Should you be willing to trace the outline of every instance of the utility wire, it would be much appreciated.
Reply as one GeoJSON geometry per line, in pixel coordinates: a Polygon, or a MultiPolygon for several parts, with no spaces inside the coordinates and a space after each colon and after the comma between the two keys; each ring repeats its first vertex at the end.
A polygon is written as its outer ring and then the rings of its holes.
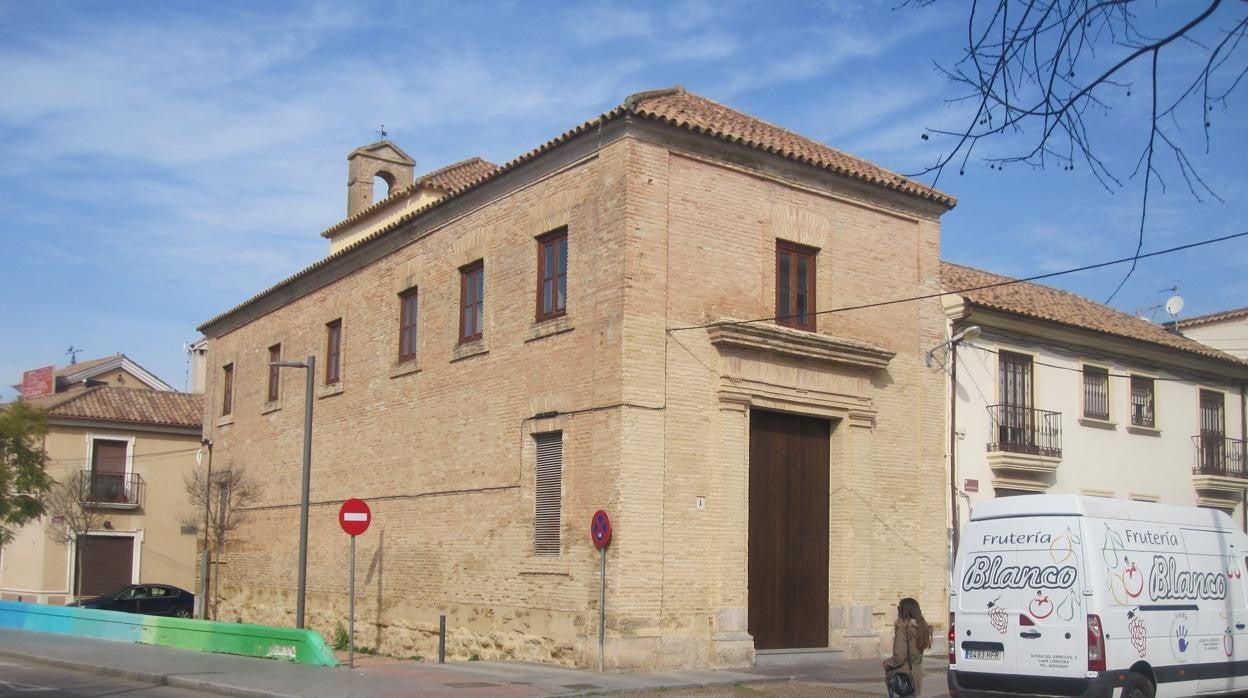
{"type": "MultiPolygon", "coordinates": [[[[956,294],[1005,286],[1055,277],[1163,255],[1247,236],[1248,231],[1238,233],[1147,253],[1138,254],[1112,260],[1059,271],[954,290],[852,306],[846,306],[811,313],[811,315],[820,315],[866,309],[935,298],[950,294],[956,294]]],[[[697,325],[671,328],[666,329],[668,333],[691,330],[703,329],[713,326],[729,326],[774,321],[777,317],[772,316],[738,321],[719,321],[697,325]]]]}
{"type": "MultiPolygon", "coordinates": [[[[1141,374],[1123,374],[1108,372],[1104,374],[1108,378],[1114,378],[1129,379],[1135,377],[1143,377],[1154,381],[1161,382],[1192,383],[1197,380],[1193,378],[1184,378],[1178,377],[1172,378],[1141,374]]],[[[1069,371],[1082,374],[1085,370],[1081,367],[1064,366],[1033,360],[1031,365],[1069,371]]],[[[1003,350],[993,349],[965,342],[961,344],[962,348],[969,348],[990,354],[999,355],[1003,350]]],[[[1092,366],[1097,367],[1093,362],[1092,366]]]]}

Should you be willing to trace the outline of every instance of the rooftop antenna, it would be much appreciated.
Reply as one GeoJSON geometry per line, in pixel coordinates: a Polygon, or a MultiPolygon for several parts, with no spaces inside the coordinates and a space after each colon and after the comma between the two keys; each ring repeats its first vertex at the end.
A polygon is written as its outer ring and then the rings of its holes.
{"type": "Polygon", "coordinates": [[[1164,305],[1164,309],[1171,317],[1173,322],[1177,322],[1177,318],[1184,306],[1184,300],[1179,294],[1179,289],[1177,284],[1169,289],[1162,289],[1162,291],[1170,291],[1172,295],[1168,299],[1164,305]]]}
{"type": "Polygon", "coordinates": [[[380,124],[380,129],[376,132],[380,134],[380,138],[384,140],[388,137],[388,133],[385,129],[384,124],[380,124]]]}
{"type": "Polygon", "coordinates": [[[66,354],[70,359],[70,365],[76,364],[76,355],[84,350],[75,347],[71,345],[67,350],[66,354]]]}

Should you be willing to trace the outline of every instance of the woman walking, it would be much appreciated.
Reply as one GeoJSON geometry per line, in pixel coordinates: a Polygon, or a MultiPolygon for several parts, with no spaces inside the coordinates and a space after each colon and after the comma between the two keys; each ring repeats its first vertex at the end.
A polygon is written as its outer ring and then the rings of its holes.
{"type": "Polygon", "coordinates": [[[915,599],[906,597],[898,603],[898,615],[895,622],[892,655],[883,661],[890,698],[895,698],[893,675],[903,672],[909,674],[914,689],[912,695],[919,696],[921,692],[923,673],[922,666],[923,652],[931,646],[931,629],[923,617],[919,604],[915,599]]]}

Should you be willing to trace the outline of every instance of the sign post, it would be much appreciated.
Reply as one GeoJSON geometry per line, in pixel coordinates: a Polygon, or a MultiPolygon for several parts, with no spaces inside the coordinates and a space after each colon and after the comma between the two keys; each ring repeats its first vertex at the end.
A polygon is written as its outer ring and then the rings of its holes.
{"type": "Polygon", "coordinates": [[[594,545],[600,552],[600,588],[599,611],[598,640],[598,671],[602,672],[604,668],[605,622],[605,595],[606,551],[611,542],[612,530],[610,519],[606,512],[600,509],[596,511],[591,520],[591,538],[594,545]]]}
{"type": "Polygon", "coordinates": [[[353,668],[354,643],[355,573],[355,566],[356,536],[362,534],[368,529],[371,522],[371,510],[364,500],[353,498],[345,501],[340,508],[339,521],[341,528],[351,537],[350,548],[349,619],[348,638],[349,654],[348,667],[353,668]]]}

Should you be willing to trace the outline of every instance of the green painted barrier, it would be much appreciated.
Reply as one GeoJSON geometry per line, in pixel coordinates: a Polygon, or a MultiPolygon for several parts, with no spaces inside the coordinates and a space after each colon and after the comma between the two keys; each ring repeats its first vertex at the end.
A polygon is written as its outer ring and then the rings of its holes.
{"type": "Polygon", "coordinates": [[[130,642],[192,650],[285,660],[309,665],[336,666],[337,661],[321,635],[313,631],[268,626],[132,614],[120,612],[4,601],[0,601],[0,626],[34,631],[130,642]]]}

